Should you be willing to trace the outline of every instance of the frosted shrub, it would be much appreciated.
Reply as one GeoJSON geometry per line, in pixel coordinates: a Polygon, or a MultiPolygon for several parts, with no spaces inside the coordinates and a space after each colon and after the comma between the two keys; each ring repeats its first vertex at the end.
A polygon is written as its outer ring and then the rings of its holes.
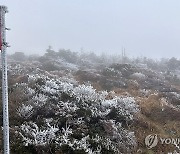
{"type": "Polygon", "coordinates": [[[114,150],[115,148],[117,152],[119,148],[120,149],[124,151],[128,151],[132,149],[137,145],[136,140],[134,133],[135,132],[130,132],[123,128],[121,124],[122,123],[117,123],[113,120],[103,120],[102,122],[104,126],[105,130],[108,134],[108,137],[109,135],[111,141],[115,141],[114,140],[116,141],[116,144],[113,142],[109,145],[109,144],[107,143],[106,143],[107,145],[106,145],[109,149],[108,144],[109,146],[111,145],[111,147],[114,146],[114,150]],[[117,146],[114,145],[116,145],[117,143],[117,146]]]}
{"type": "Polygon", "coordinates": [[[169,92],[172,94],[178,99],[180,99],[180,94],[179,94],[176,92],[169,92]]]}
{"type": "Polygon", "coordinates": [[[87,101],[96,101],[98,97],[97,93],[95,92],[95,88],[94,90],[92,86],[79,85],[79,86],[73,89],[73,91],[77,98],[80,99],[87,101]]]}
{"type": "Polygon", "coordinates": [[[137,72],[133,74],[132,73],[131,77],[141,79],[145,79],[147,77],[145,75],[139,72],[137,72]]]}
{"type": "Polygon", "coordinates": [[[80,100],[80,98],[83,102],[84,101],[99,102],[103,100],[105,100],[106,96],[107,98],[108,92],[106,91],[96,92],[96,91],[91,85],[87,86],[83,84],[84,85],[79,85],[79,86],[74,88],[73,91],[74,94],[77,99],[80,100]]]}
{"type": "Polygon", "coordinates": [[[68,102],[62,102],[62,101],[58,103],[57,106],[57,110],[56,115],[66,116],[70,114],[70,115],[75,113],[75,110],[76,112],[78,108],[79,109],[75,103],[71,102],[72,103],[68,102]]]}
{"type": "Polygon", "coordinates": [[[24,142],[26,146],[31,145],[44,145],[48,144],[53,140],[54,140],[56,136],[55,134],[59,129],[54,126],[51,126],[48,122],[46,127],[42,130],[38,127],[36,123],[32,122],[29,122],[25,124],[22,124],[20,128],[21,130],[20,134],[23,139],[24,142]]]}
{"type": "Polygon", "coordinates": [[[44,105],[45,104],[46,104],[47,99],[48,101],[48,97],[46,95],[42,94],[39,94],[34,96],[33,95],[32,100],[35,106],[39,106],[40,107],[44,105]]]}
{"type": "Polygon", "coordinates": [[[17,112],[19,116],[25,119],[27,119],[32,116],[32,115],[34,111],[33,106],[29,105],[26,105],[22,104],[22,106],[17,109],[17,112]]]}
{"type": "Polygon", "coordinates": [[[132,120],[133,118],[134,113],[138,112],[139,111],[138,106],[135,101],[133,97],[116,97],[111,100],[106,100],[102,101],[102,106],[106,107],[105,108],[105,112],[107,112],[108,109],[111,109],[109,110],[110,112],[112,108],[113,110],[113,108],[117,110],[118,114],[124,117],[125,117],[126,120],[132,120]]]}
{"type": "MultiPolygon", "coordinates": [[[[37,75],[36,79],[33,78],[33,82],[31,83],[31,89],[28,90],[30,95],[28,95],[28,102],[32,105],[19,107],[18,114],[19,116],[25,119],[31,120],[31,122],[24,122],[19,129],[19,134],[21,135],[25,145],[42,145],[44,146],[53,142],[57,148],[62,149],[60,148],[66,147],[66,152],[76,151],[78,154],[79,150],[89,154],[95,154],[108,153],[117,154],[123,152],[130,152],[136,145],[136,140],[134,134],[123,127],[132,122],[135,113],[139,112],[138,106],[133,97],[116,97],[113,92],[100,91],[98,92],[90,85],[74,85],[61,80],[62,79],[54,79],[41,75],[37,75]],[[107,95],[112,95],[112,99],[108,99],[107,95]],[[50,121],[42,122],[48,118],[52,119],[50,121]],[[43,85],[42,83],[36,81],[43,81],[43,85]],[[31,116],[34,112],[36,115],[31,116]]],[[[24,88],[29,88],[27,84],[24,88]]]]}

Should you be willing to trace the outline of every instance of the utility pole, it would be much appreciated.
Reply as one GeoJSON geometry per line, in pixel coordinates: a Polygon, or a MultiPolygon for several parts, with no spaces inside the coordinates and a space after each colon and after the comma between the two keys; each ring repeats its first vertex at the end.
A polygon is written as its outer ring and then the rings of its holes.
{"type": "Polygon", "coordinates": [[[125,63],[125,58],[126,56],[125,49],[126,48],[122,47],[122,64],[125,63]]]}
{"type": "Polygon", "coordinates": [[[8,13],[7,7],[5,6],[0,6],[0,48],[1,52],[2,70],[2,94],[3,112],[3,140],[4,150],[4,154],[9,154],[10,150],[9,145],[9,121],[8,104],[8,89],[7,72],[7,67],[6,50],[7,46],[8,48],[8,43],[6,41],[6,30],[8,30],[9,29],[5,27],[5,14],[8,13]]]}

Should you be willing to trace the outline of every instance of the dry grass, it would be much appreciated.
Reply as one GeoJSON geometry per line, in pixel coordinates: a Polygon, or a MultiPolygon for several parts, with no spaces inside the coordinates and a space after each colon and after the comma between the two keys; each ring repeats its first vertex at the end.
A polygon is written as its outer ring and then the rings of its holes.
{"type": "Polygon", "coordinates": [[[180,112],[174,110],[168,106],[166,106],[162,105],[161,99],[160,95],[154,94],[152,94],[148,96],[150,97],[136,97],[136,98],[141,109],[141,113],[137,115],[137,121],[136,121],[134,126],[132,129],[135,131],[138,142],[138,145],[139,149],[138,153],[145,153],[143,154],[149,153],[156,154],[162,153],[162,150],[165,153],[175,150],[175,146],[170,145],[162,146],[164,145],[159,145],[153,149],[152,150],[148,150],[145,145],[144,140],[147,135],[152,134],[157,134],[161,137],[165,137],[165,138],[169,137],[173,138],[172,137],[176,138],[180,136],[180,112]]]}

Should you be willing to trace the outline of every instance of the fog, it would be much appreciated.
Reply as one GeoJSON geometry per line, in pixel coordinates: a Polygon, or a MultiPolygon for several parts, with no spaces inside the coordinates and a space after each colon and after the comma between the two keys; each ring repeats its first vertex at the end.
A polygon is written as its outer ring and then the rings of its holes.
{"type": "MultiPolygon", "coordinates": [[[[6,51],[7,44],[1,36],[2,56],[0,56],[2,63],[0,77],[2,96],[2,100],[0,104],[0,119],[1,123],[0,138],[0,153],[12,153],[17,154],[21,153],[66,154],[114,154],[161,153],[176,154],[180,153],[180,53],[180,17],[180,0],[55,0],[1,0],[0,5],[7,5],[9,12],[6,17],[7,30],[11,28],[7,33],[7,41],[12,46],[6,51]]],[[[4,7],[0,7],[0,13],[4,16],[4,7]]],[[[4,35],[4,25],[0,26],[0,30],[4,35]]]]}
{"type": "Polygon", "coordinates": [[[12,28],[7,34],[7,39],[11,46],[8,50],[9,53],[13,53],[21,50],[27,54],[44,54],[46,49],[50,44],[56,52],[61,48],[70,49],[73,51],[80,51],[83,47],[83,51],[90,52],[101,53],[103,52],[111,54],[120,54],[123,46],[126,50],[126,54],[131,57],[144,56],[155,58],[168,57],[175,57],[180,58],[179,52],[180,50],[180,20],[179,16],[180,12],[180,1],[178,0],[131,0],[84,0],[30,0],[1,0],[1,5],[5,5],[10,9],[6,19],[7,27],[12,28]]]}

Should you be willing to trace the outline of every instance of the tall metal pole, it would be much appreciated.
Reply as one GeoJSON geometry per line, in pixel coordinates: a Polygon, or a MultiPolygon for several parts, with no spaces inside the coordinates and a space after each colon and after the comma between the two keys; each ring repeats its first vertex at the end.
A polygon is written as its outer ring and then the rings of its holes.
{"type": "Polygon", "coordinates": [[[8,105],[8,89],[7,72],[7,67],[6,50],[7,46],[6,39],[6,34],[5,19],[5,15],[8,11],[6,6],[0,6],[0,48],[1,52],[2,70],[2,94],[3,112],[3,138],[4,150],[4,154],[9,154],[10,149],[9,146],[9,122],[8,105]]]}

